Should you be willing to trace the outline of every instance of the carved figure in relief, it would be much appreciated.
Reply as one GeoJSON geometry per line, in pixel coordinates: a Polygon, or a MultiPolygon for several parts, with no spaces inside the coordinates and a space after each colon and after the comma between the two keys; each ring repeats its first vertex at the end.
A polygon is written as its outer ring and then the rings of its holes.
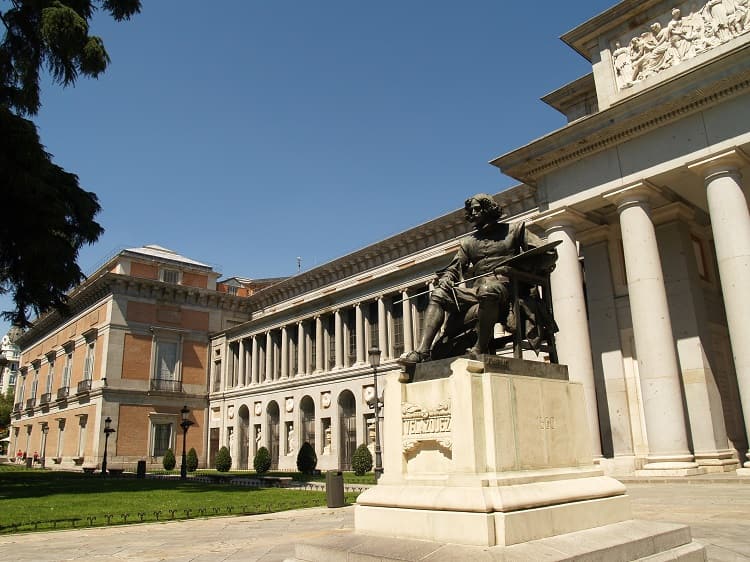
{"type": "MultiPolygon", "coordinates": [[[[466,351],[472,356],[488,353],[496,322],[506,323],[510,306],[509,268],[501,264],[509,258],[531,248],[544,245],[539,238],[526,230],[524,223],[511,224],[500,221],[501,209],[490,195],[476,194],[465,201],[465,219],[475,225],[475,231],[461,240],[459,249],[451,263],[443,270],[439,272],[436,287],[432,292],[425,314],[422,338],[416,350],[405,353],[398,360],[406,365],[422,362],[439,354],[435,352],[436,339],[443,326],[446,334],[451,337],[463,332],[474,336],[461,341],[470,346],[466,351]],[[474,279],[472,286],[468,287],[462,284],[467,277],[474,279]]],[[[452,349],[441,356],[461,354],[463,350],[456,352],[452,349]]]]}
{"type": "Polygon", "coordinates": [[[674,8],[672,11],[672,18],[668,24],[666,29],[673,49],[673,55],[675,58],[675,63],[694,56],[694,50],[693,41],[695,37],[692,32],[692,27],[683,19],[680,9],[674,8]]]}
{"type": "Polygon", "coordinates": [[[624,48],[619,41],[615,42],[612,51],[612,61],[619,88],[625,88],[730,40],[735,37],[750,30],[750,0],[707,0],[700,8],[685,15],[680,8],[674,7],[671,11],[671,18],[664,26],[659,22],[655,21],[650,24],[648,30],[632,37],[624,48]]]}

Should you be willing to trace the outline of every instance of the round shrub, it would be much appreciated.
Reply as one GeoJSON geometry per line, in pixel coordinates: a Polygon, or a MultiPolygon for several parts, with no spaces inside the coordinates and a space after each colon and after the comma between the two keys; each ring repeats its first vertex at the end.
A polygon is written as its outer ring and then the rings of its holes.
{"type": "Polygon", "coordinates": [[[254,468],[257,474],[264,474],[270,469],[271,465],[271,457],[269,452],[266,447],[260,447],[257,452],[254,458],[253,463],[254,468]]]}
{"type": "Polygon", "coordinates": [[[296,463],[299,471],[304,474],[312,474],[316,467],[317,463],[317,456],[313,448],[309,442],[304,442],[300,448],[297,457],[296,463]]]}
{"type": "Polygon", "coordinates": [[[232,464],[232,460],[229,449],[225,446],[222,446],[217,453],[215,460],[215,467],[217,471],[222,472],[228,472],[230,469],[232,464]]]}
{"type": "Polygon", "coordinates": [[[173,452],[170,447],[165,453],[163,460],[163,466],[165,470],[170,471],[174,469],[176,464],[176,460],[173,452]]]}
{"type": "Polygon", "coordinates": [[[361,444],[355,451],[352,458],[352,468],[357,476],[361,476],[373,469],[373,458],[368,448],[365,444],[361,444]]]}
{"type": "Polygon", "coordinates": [[[196,472],[198,465],[198,457],[195,448],[191,448],[188,452],[186,457],[187,471],[190,472],[196,472]]]}

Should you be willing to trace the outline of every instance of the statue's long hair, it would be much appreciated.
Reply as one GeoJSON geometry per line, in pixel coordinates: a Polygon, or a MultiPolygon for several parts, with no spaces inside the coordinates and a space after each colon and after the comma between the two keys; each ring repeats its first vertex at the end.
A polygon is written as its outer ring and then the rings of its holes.
{"type": "Polygon", "coordinates": [[[471,214],[470,207],[473,200],[477,201],[484,211],[488,212],[489,216],[494,220],[498,220],[502,213],[502,209],[489,194],[480,193],[468,198],[465,202],[465,216],[468,221],[471,214]]]}

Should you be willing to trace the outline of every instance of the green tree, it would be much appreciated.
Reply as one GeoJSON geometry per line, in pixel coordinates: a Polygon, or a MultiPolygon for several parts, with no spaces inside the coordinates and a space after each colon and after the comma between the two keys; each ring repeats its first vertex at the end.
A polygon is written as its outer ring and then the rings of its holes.
{"type": "Polygon", "coordinates": [[[266,447],[260,447],[255,455],[253,463],[255,471],[259,475],[265,474],[269,470],[271,466],[271,457],[269,452],[266,447]]]}
{"type": "Polygon", "coordinates": [[[217,453],[215,460],[215,467],[217,471],[222,472],[228,472],[230,469],[232,464],[232,460],[229,449],[225,446],[222,446],[217,453]]]}
{"type": "Polygon", "coordinates": [[[171,448],[167,449],[163,458],[163,466],[165,470],[170,471],[174,469],[176,465],[176,459],[174,454],[171,448]]]}
{"type": "Polygon", "coordinates": [[[0,434],[4,434],[1,437],[5,437],[4,433],[10,425],[12,408],[14,404],[14,388],[12,387],[7,390],[6,395],[0,395],[0,434]]]}
{"type": "Polygon", "coordinates": [[[355,451],[352,457],[352,468],[357,476],[361,476],[373,469],[373,458],[367,445],[361,444],[355,451]]]}
{"type": "Polygon", "coordinates": [[[89,22],[96,8],[106,11],[117,21],[127,20],[142,9],[140,0],[12,0],[0,4],[0,22],[6,30],[0,45],[0,185],[4,208],[25,211],[6,213],[0,224],[0,294],[12,293],[16,309],[2,313],[5,318],[20,326],[28,326],[28,312],[39,314],[52,307],[64,311],[67,291],[81,281],[83,274],[76,262],[80,248],[97,240],[104,229],[93,219],[100,209],[96,195],[81,188],[77,176],[54,164],[42,145],[35,125],[25,117],[36,115],[40,108],[40,73],[46,69],[55,82],[63,86],[73,85],[79,76],[97,77],[104,72],[110,60],[101,38],[89,34],[89,22]]]}
{"type": "Polygon", "coordinates": [[[187,471],[190,472],[196,472],[198,465],[198,457],[195,448],[191,448],[188,452],[186,457],[187,471]]]}

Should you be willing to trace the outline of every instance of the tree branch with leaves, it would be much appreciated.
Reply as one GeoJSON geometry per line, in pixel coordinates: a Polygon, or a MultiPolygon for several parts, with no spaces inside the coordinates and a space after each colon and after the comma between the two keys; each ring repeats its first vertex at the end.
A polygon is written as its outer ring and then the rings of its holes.
{"type": "Polygon", "coordinates": [[[54,164],[41,142],[35,124],[26,118],[36,115],[40,108],[40,74],[46,70],[56,83],[64,87],[73,85],[80,76],[95,78],[105,71],[110,61],[101,38],[90,34],[89,22],[96,10],[103,10],[117,21],[126,20],[141,10],[141,0],[12,0],[8,8],[0,13],[5,32],[0,48],[0,177],[5,213],[0,225],[0,293],[12,295],[16,309],[3,312],[3,317],[20,326],[29,326],[28,313],[40,314],[53,307],[64,312],[67,292],[85,278],[77,262],[80,247],[95,242],[104,231],[94,218],[101,209],[96,195],[81,188],[77,176],[54,164]]]}

